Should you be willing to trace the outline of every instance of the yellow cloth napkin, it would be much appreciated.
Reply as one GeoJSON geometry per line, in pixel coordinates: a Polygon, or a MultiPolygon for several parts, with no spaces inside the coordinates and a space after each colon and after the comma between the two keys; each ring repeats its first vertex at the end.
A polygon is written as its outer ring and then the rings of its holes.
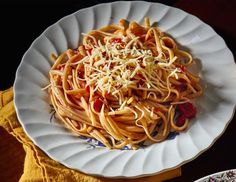
{"type": "MultiPolygon", "coordinates": [[[[151,182],[155,182],[162,181],[176,177],[181,175],[181,168],[173,169],[175,170],[165,172],[154,176],[146,177],[135,179],[111,179],[99,177],[91,176],[78,171],[70,169],[51,159],[42,151],[36,146],[32,142],[27,136],[20,125],[16,116],[13,99],[13,89],[11,88],[4,91],[0,91],[0,124],[7,132],[15,137],[22,145],[15,144],[12,146],[14,142],[9,143],[0,149],[1,152],[4,150],[4,153],[0,153],[1,157],[0,163],[0,181],[10,181],[6,174],[12,171],[14,171],[11,177],[19,175],[20,179],[15,179],[11,181],[18,180],[22,182],[29,181],[52,181],[87,182],[119,182],[123,181],[132,182],[144,182],[142,181],[151,182]],[[16,162],[17,165],[8,167],[10,164],[9,157],[10,155],[10,159],[15,161],[20,160],[21,163],[23,159],[25,156],[24,167],[16,162]],[[22,146],[25,151],[26,152],[22,152],[22,146]],[[15,174],[20,173],[22,174],[15,174]]],[[[5,141],[8,136],[3,134],[2,135],[3,131],[0,135],[1,141],[5,141]]]]}

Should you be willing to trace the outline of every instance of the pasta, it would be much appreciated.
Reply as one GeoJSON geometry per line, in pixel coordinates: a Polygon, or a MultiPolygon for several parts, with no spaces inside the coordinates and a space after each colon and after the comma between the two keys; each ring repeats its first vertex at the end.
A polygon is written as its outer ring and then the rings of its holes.
{"type": "Polygon", "coordinates": [[[159,28],[150,26],[150,22],[149,18],[145,18],[145,26],[142,26],[133,21],[129,22],[123,19],[116,25],[108,25],[97,30],[93,30],[84,36],[81,45],[75,49],[68,49],[57,57],[53,53],[51,58],[55,61],[49,72],[50,82],[47,88],[53,105],[59,119],[70,129],[76,134],[96,139],[103,143],[106,147],[120,149],[127,145],[131,146],[133,149],[137,149],[139,145],[146,141],[150,141],[154,143],[164,141],[171,131],[176,131],[180,132],[187,129],[190,119],[194,118],[196,114],[196,109],[191,100],[200,96],[203,92],[200,83],[200,78],[189,71],[188,66],[194,63],[192,56],[187,52],[178,48],[178,46],[174,40],[159,30],[159,28]]]}

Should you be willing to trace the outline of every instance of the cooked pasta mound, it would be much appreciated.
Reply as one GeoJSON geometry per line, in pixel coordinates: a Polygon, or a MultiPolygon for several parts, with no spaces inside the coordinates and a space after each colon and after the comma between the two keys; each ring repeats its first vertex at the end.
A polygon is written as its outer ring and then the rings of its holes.
{"type": "Polygon", "coordinates": [[[195,62],[190,53],[180,49],[173,38],[160,31],[158,27],[150,26],[150,21],[146,17],[144,26],[140,25],[133,21],[129,22],[123,19],[116,25],[109,25],[83,35],[83,41],[77,49],[69,49],[58,56],[52,55],[54,63],[49,72],[50,79],[50,83],[47,88],[53,105],[58,118],[70,129],[75,133],[79,135],[93,138],[99,141],[107,147],[112,148],[120,149],[128,145],[133,149],[137,149],[139,145],[146,141],[155,143],[165,140],[171,131],[181,132],[187,129],[190,120],[196,116],[196,108],[193,104],[191,99],[199,97],[202,93],[199,76],[190,72],[188,67],[195,62]]]}

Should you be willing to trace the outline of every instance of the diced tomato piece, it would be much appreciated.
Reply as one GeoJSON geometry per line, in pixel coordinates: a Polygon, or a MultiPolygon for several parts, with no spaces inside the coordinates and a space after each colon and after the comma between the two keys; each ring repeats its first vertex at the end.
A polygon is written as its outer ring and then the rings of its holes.
{"type": "Polygon", "coordinates": [[[180,111],[185,117],[186,118],[190,119],[195,117],[197,112],[196,108],[192,103],[188,102],[186,103],[180,104],[179,103],[178,108],[180,111]]]}
{"type": "Polygon", "coordinates": [[[114,43],[121,43],[122,42],[121,38],[113,38],[112,41],[114,43]]]}
{"type": "Polygon", "coordinates": [[[181,115],[177,118],[176,125],[176,126],[180,127],[184,125],[186,120],[186,119],[185,115],[181,115]]]}
{"type": "Polygon", "coordinates": [[[182,72],[186,72],[187,70],[186,66],[180,65],[176,67],[178,67],[178,69],[179,67],[182,72]]]}
{"type": "Polygon", "coordinates": [[[100,112],[103,104],[103,101],[100,99],[96,99],[94,102],[94,109],[96,112],[100,112]]]}

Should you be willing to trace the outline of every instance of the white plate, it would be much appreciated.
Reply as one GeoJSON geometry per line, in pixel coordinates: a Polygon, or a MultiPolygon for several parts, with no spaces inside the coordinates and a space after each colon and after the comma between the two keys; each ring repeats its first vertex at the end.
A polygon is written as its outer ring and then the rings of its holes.
{"type": "Polygon", "coordinates": [[[196,182],[236,182],[236,169],[230,169],[232,170],[228,170],[220,172],[215,173],[202,178],[195,181],[196,182]]]}
{"type": "Polygon", "coordinates": [[[102,176],[117,178],[124,177],[131,178],[156,174],[179,166],[195,158],[212,145],[216,140],[223,133],[227,126],[233,115],[236,101],[236,68],[232,54],[221,37],[210,27],[197,18],[181,10],[157,3],[141,2],[118,2],[103,4],[80,10],[62,19],[44,31],[33,43],[29,49],[25,54],[17,71],[14,85],[15,99],[15,104],[18,117],[25,131],[35,144],[53,159],[71,168],[77,169],[85,173],[102,176]],[[141,24],[145,16],[150,17],[151,22],[158,22],[159,27],[164,31],[170,34],[183,46],[190,50],[194,57],[198,59],[201,66],[199,68],[206,88],[204,96],[197,101],[198,105],[198,114],[196,119],[191,122],[190,128],[185,132],[178,135],[172,139],[137,150],[109,150],[103,147],[99,147],[99,143],[74,136],[67,130],[63,126],[56,123],[54,117],[50,123],[51,112],[50,111],[49,98],[46,91],[41,91],[41,88],[48,84],[48,74],[51,64],[49,57],[51,52],[59,54],[68,48],[76,48],[81,37],[80,34],[105,25],[118,22],[122,17],[129,20],[135,20],[141,24]]]}

